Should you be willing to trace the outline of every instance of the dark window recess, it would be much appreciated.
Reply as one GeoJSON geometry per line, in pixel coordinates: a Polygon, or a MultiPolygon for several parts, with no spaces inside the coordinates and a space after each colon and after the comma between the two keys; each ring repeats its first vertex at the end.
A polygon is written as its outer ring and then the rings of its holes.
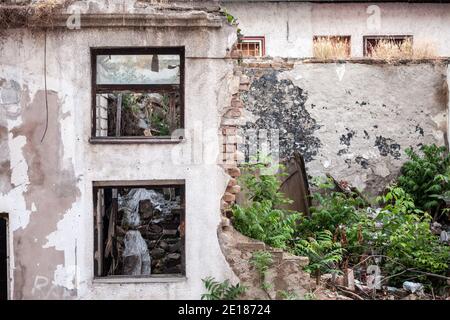
{"type": "Polygon", "coordinates": [[[184,128],[184,48],[176,47],[174,48],[132,48],[92,49],[92,67],[93,107],[92,140],[99,140],[103,141],[123,139],[132,142],[133,138],[146,140],[170,138],[174,130],[184,128]]]}
{"type": "Polygon", "coordinates": [[[96,277],[112,277],[116,276],[145,277],[168,275],[185,275],[184,250],[184,185],[138,186],[94,186],[95,218],[95,256],[94,271],[96,277]]]}
{"type": "Polygon", "coordinates": [[[8,267],[7,262],[8,264],[7,253],[7,222],[6,217],[2,217],[0,214],[0,300],[7,300],[8,296],[8,267]]]}
{"type": "Polygon", "coordinates": [[[397,45],[401,45],[403,43],[408,40],[412,41],[413,40],[413,36],[409,35],[401,35],[397,36],[365,36],[363,37],[364,45],[364,56],[370,56],[372,53],[373,49],[377,46],[380,41],[388,41],[393,43],[397,45]]]}

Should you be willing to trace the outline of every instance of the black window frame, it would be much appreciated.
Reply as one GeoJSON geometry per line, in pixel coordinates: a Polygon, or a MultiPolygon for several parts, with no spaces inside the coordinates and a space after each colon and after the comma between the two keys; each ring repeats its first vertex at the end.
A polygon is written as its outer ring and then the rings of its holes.
{"type": "Polygon", "coordinates": [[[159,92],[169,92],[178,91],[180,95],[180,129],[184,129],[185,125],[185,46],[175,46],[171,47],[90,47],[91,59],[91,132],[90,143],[112,143],[117,144],[140,143],[177,143],[183,140],[182,136],[175,138],[171,136],[153,136],[149,137],[143,136],[122,136],[116,137],[110,136],[100,137],[96,136],[97,117],[96,110],[96,96],[100,93],[108,93],[114,91],[129,91],[134,93],[159,92]],[[105,85],[97,84],[97,55],[152,55],[154,54],[171,54],[180,56],[180,85],[162,84],[112,84],[105,85]]]}

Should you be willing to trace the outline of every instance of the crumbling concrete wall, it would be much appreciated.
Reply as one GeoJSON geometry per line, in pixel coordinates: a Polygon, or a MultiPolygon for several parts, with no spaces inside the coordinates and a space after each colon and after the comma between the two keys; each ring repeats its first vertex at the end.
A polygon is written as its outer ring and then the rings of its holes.
{"type": "Polygon", "coordinates": [[[266,63],[247,63],[242,66],[243,73],[251,79],[249,89],[241,93],[241,99],[244,103],[244,119],[241,123],[244,129],[279,129],[280,157],[289,157],[296,149],[304,156],[308,174],[312,177],[329,173],[337,179],[347,181],[359,188],[373,194],[380,192],[390,180],[397,176],[402,165],[407,160],[405,149],[412,147],[416,149],[423,144],[445,145],[447,133],[448,89],[447,84],[447,65],[443,62],[400,65],[364,63],[284,63],[272,64],[266,63]]]}
{"type": "Polygon", "coordinates": [[[4,31],[0,44],[0,211],[10,213],[11,299],[63,299],[67,298],[88,299],[199,299],[204,290],[201,279],[211,275],[219,280],[234,279],[234,275],[225,260],[219,246],[216,230],[220,222],[220,200],[226,189],[229,177],[211,156],[211,146],[218,150],[218,135],[222,111],[231,100],[230,83],[233,78],[233,63],[225,59],[236,38],[235,29],[225,24],[217,13],[181,12],[179,18],[174,10],[169,26],[158,27],[164,20],[143,19],[145,23],[155,22],[155,26],[144,28],[127,27],[128,20],[116,25],[111,22],[111,16],[97,16],[97,20],[90,19],[89,28],[83,28],[83,15],[81,19],[81,29],[73,30],[62,28],[44,30],[12,29],[4,31]],[[178,279],[108,283],[93,279],[94,247],[92,181],[184,179],[186,183],[186,277],[178,279]],[[131,46],[186,46],[185,110],[186,140],[177,144],[141,144],[119,145],[89,143],[91,131],[91,66],[90,47],[126,47],[131,46]],[[46,52],[47,95],[44,90],[44,47],[46,52]]]}

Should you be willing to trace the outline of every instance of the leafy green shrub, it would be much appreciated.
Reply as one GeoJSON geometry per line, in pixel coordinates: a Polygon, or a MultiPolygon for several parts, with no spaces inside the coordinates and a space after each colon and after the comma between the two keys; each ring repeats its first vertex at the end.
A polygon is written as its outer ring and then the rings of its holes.
{"type": "Polygon", "coordinates": [[[273,166],[270,164],[269,159],[263,158],[257,163],[253,163],[242,165],[243,172],[244,172],[240,179],[246,189],[249,200],[256,202],[261,202],[268,199],[274,207],[285,204],[289,204],[293,201],[285,197],[284,193],[280,192],[281,183],[280,181],[283,176],[286,176],[285,170],[285,166],[281,165],[273,166]]]}
{"type": "Polygon", "coordinates": [[[231,285],[228,279],[222,282],[218,282],[212,277],[208,277],[202,280],[206,289],[209,292],[202,294],[201,299],[204,300],[235,300],[246,291],[245,287],[240,285],[239,283],[235,285],[231,285]]]}
{"type": "Polygon", "coordinates": [[[317,204],[317,205],[311,208],[311,217],[308,219],[303,219],[302,223],[299,227],[300,235],[312,235],[319,231],[328,230],[333,233],[339,225],[347,225],[359,220],[359,208],[366,202],[355,194],[346,195],[340,192],[331,191],[335,186],[328,180],[325,182],[319,182],[315,184],[321,190],[313,194],[313,198],[317,204]]]}
{"type": "Polygon", "coordinates": [[[233,224],[238,231],[247,236],[264,242],[273,247],[286,249],[296,229],[296,222],[300,217],[301,214],[277,208],[277,206],[291,202],[279,191],[281,183],[279,177],[284,175],[282,166],[270,168],[268,162],[245,165],[245,174],[241,177],[242,182],[247,190],[249,198],[251,201],[249,205],[245,207],[235,205],[232,210],[233,214],[233,224]],[[267,175],[266,170],[271,171],[267,175]]]}
{"type": "Polygon", "coordinates": [[[317,283],[319,283],[321,273],[334,272],[338,272],[336,264],[342,260],[343,254],[343,250],[340,243],[334,242],[332,233],[328,230],[317,232],[317,233],[315,238],[310,238],[307,240],[300,240],[296,243],[295,250],[295,254],[309,257],[309,264],[304,269],[315,274],[317,283]]]}
{"type": "Polygon", "coordinates": [[[294,234],[296,226],[296,222],[300,216],[294,213],[290,214],[282,210],[273,208],[272,202],[268,200],[265,200],[261,202],[254,202],[248,207],[244,208],[237,205],[233,207],[233,224],[237,230],[248,237],[262,241],[273,247],[280,248],[287,248],[289,242],[292,238],[294,234]]]}
{"type": "Polygon", "coordinates": [[[398,179],[398,186],[400,187],[412,196],[418,208],[431,213],[439,206],[441,195],[450,191],[450,158],[445,147],[438,147],[435,144],[431,145],[425,145],[421,147],[422,155],[420,155],[410,148],[405,151],[411,160],[407,162],[403,165],[401,175],[398,179]]]}
{"type": "MultiPolygon", "coordinates": [[[[390,283],[397,284],[413,275],[417,276],[417,271],[444,275],[449,269],[450,250],[449,246],[440,243],[437,236],[433,235],[430,229],[431,216],[416,208],[412,197],[401,188],[395,186],[390,188],[386,195],[378,199],[384,207],[372,218],[367,216],[348,229],[348,239],[351,246],[346,249],[356,253],[356,249],[360,245],[359,249],[364,248],[358,254],[371,251],[384,257],[384,262],[381,266],[384,273],[391,275],[399,274],[391,279],[390,283]]],[[[426,281],[427,277],[423,276],[421,281],[426,281]]]]}
{"type": "Polygon", "coordinates": [[[446,245],[440,243],[437,236],[433,235],[430,228],[431,216],[416,208],[411,196],[399,187],[392,187],[386,195],[381,200],[386,204],[379,214],[376,219],[382,226],[376,240],[377,246],[383,249],[385,255],[393,259],[387,262],[385,268],[388,268],[389,273],[394,273],[406,269],[415,269],[427,272],[442,274],[449,270],[450,248],[446,245]]]}

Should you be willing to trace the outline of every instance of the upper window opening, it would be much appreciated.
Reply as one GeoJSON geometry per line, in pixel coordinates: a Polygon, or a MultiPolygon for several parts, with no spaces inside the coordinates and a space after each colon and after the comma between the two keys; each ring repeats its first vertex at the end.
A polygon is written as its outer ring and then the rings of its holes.
{"type": "Polygon", "coordinates": [[[409,35],[401,35],[397,36],[364,36],[364,56],[371,57],[376,57],[383,58],[391,56],[397,56],[401,57],[405,55],[410,55],[413,49],[412,44],[413,37],[409,35]]]}
{"type": "Polygon", "coordinates": [[[315,58],[320,59],[344,59],[350,57],[351,53],[351,36],[314,36],[313,41],[313,54],[315,58]]]}
{"type": "Polygon", "coordinates": [[[92,49],[93,79],[93,114],[95,118],[92,125],[92,131],[93,141],[116,141],[122,139],[132,142],[143,138],[148,141],[164,139],[170,139],[174,131],[184,127],[184,48],[177,47],[169,48],[124,48],[92,49]]]}
{"type": "Polygon", "coordinates": [[[237,45],[237,49],[241,52],[243,57],[260,57],[265,56],[265,38],[263,37],[242,37],[237,45]]]}

